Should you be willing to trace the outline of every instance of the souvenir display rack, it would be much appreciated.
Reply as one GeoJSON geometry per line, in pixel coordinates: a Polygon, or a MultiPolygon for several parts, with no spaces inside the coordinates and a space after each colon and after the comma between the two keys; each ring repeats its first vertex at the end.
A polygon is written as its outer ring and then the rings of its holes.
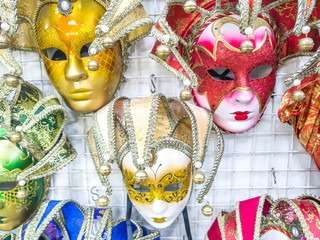
{"type": "MultiPolygon", "coordinates": [[[[191,230],[195,240],[202,239],[216,217],[221,210],[233,211],[235,202],[267,193],[276,199],[275,175],[278,190],[280,197],[294,198],[299,195],[307,193],[320,196],[320,174],[310,156],[303,148],[294,134],[290,125],[281,123],[278,118],[277,113],[282,95],[286,89],[284,81],[303,61],[292,59],[282,66],[277,75],[277,81],[275,90],[262,119],[257,126],[245,133],[239,134],[232,134],[224,133],[225,150],[217,176],[208,195],[216,213],[211,217],[206,217],[201,214],[202,204],[196,203],[196,195],[202,186],[195,186],[188,205],[191,230]],[[275,174],[271,173],[274,167],[275,174]]],[[[65,128],[66,133],[78,153],[77,158],[69,165],[54,175],[48,199],[73,199],[86,206],[92,206],[97,192],[101,191],[101,184],[94,168],[89,151],[86,145],[85,136],[92,124],[91,120],[92,114],[80,114],[72,111],[66,107],[68,115],[68,123],[65,128]]],[[[163,93],[167,96],[178,96],[183,86],[172,74],[148,57],[156,38],[149,36],[133,45],[129,50],[128,67],[126,74],[127,81],[123,84],[118,94],[127,96],[131,98],[149,96],[154,89],[158,93],[163,93]],[[153,73],[155,78],[150,78],[153,73]],[[153,79],[154,87],[151,80],[153,79]]],[[[63,102],[48,79],[41,59],[38,54],[16,51],[15,55],[23,70],[23,79],[37,86],[45,95],[54,94],[63,102]]],[[[126,193],[119,170],[114,166],[113,174],[109,179],[113,188],[113,194],[110,198],[110,204],[115,218],[125,217],[126,205],[126,193]]],[[[166,240],[180,239],[185,233],[182,215],[171,226],[161,231],[161,239],[166,240]]],[[[143,5],[155,22],[167,1],[164,0],[144,0],[143,5]]],[[[214,159],[215,134],[212,134],[207,157],[206,165],[202,168],[205,174],[210,170],[209,161],[214,159]]],[[[134,209],[133,219],[145,226],[152,229],[134,209]]]]}

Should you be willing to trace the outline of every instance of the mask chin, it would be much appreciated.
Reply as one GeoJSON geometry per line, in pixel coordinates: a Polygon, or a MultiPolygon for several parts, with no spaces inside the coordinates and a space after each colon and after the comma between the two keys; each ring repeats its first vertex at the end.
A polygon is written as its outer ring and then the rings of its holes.
{"type": "Polygon", "coordinates": [[[260,237],[260,240],[271,240],[269,239],[276,240],[290,240],[290,238],[283,233],[279,231],[275,230],[271,230],[267,232],[260,237]]]}

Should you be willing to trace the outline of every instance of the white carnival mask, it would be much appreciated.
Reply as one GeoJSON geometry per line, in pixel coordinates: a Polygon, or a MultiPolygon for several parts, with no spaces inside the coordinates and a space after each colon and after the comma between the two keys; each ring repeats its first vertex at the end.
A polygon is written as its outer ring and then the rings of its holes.
{"type": "MultiPolygon", "coordinates": [[[[192,179],[197,183],[203,183],[205,179],[204,175],[199,170],[203,163],[212,126],[217,127],[213,124],[211,112],[193,105],[189,105],[177,99],[168,99],[161,95],[155,95],[151,97],[134,100],[123,98],[117,99],[107,106],[98,111],[94,116],[94,128],[89,131],[88,138],[92,152],[97,154],[92,154],[96,166],[101,174],[101,166],[105,166],[107,160],[111,162],[116,159],[121,170],[130,200],[143,217],[155,228],[164,228],[170,226],[186,206],[191,193],[192,179]]],[[[212,170],[213,175],[207,179],[198,197],[198,201],[202,202],[204,196],[209,190],[220,161],[221,153],[216,156],[215,166],[212,170]]],[[[100,174],[100,178],[104,184],[108,185],[106,177],[100,174]]]]}

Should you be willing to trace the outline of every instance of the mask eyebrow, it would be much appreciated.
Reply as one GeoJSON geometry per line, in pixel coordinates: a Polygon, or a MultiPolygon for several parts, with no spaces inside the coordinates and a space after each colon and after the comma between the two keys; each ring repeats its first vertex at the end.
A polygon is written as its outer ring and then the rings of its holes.
{"type": "Polygon", "coordinates": [[[58,33],[56,29],[52,27],[47,28],[49,29],[40,29],[38,33],[38,44],[41,51],[45,49],[54,47],[55,48],[59,49],[65,53],[67,56],[68,49],[66,45],[60,38],[58,33]]]}
{"type": "Polygon", "coordinates": [[[95,27],[94,27],[91,25],[83,25],[79,30],[77,37],[73,38],[71,41],[71,48],[78,58],[80,58],[80,53],[81,49],[84,45],[94,41],[95,37],[95,27]]]}

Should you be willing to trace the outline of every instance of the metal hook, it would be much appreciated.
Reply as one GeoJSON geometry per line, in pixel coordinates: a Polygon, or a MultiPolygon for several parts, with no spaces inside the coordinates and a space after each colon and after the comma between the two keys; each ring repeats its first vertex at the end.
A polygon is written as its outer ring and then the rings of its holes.
{"type": "Polygon", "coordinates": [[[151,74],[150,78],[151,82],[150,87],[150,92],[153,94],[155,94],[156,90],[156,86],[157,80],[154,74],[151,74]]]}
{"type": "Polygon", "coordinates": [[[279,197],[279,191],[277,183],[276,175],[275,170],[274,168],[271,169],[273,176],[275,189],[277,197],[278,199],[279,197]]]}
{"type": "Polygon", "coordinates": [[[91,196],[93,201],[95,201],[96,202],[99,198],[99,188],[95,186],[93,186],[90,191],[92,196],[91,196]]]}

